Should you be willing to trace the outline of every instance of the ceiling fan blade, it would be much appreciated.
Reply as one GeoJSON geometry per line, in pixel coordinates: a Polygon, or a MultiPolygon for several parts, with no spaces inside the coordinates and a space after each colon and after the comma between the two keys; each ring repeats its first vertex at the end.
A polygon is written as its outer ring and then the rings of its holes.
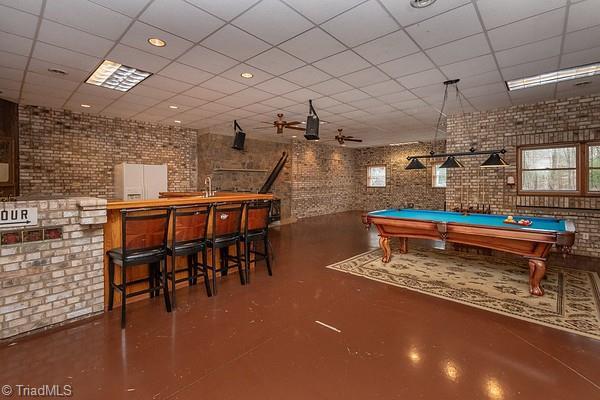
{"type": "Polygon", "coordinates": [[[354,138],[354,136],[343,136],[345,139],[354,138]]]}
{"type": "Polygon", "coordinates": [[[293,121],[291,122],[287,122],[286,125],[298,125],[302,123],[303,122],[297,121],[293,121]]]}
{"type": "Polygon", "coordinates": [[[351,139],[345,138],[344,141],[357,142],[361,142],[364,140],[360,139],[351,139]]]}
{"type": "Polygon", "coordinates": [[[285,128],[289,129],[298,130],[305,131],[305,128],[298,127],[292,126],[288,126],[285,128]]]}

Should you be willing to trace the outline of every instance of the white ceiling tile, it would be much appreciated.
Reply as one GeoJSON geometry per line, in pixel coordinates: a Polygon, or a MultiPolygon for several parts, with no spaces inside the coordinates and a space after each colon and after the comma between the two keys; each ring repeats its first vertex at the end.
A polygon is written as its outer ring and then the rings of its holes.
{"type": "Polygon", "coordinates": [[[337,77],[369,67],[369,63],[368,63],[350,50],[343,52],[314,63],[314,66],[332,75],[337,77]]]}
{"type": "Polygon", "coordinates": [[[517,22],[494,29],[489,31],[488,34],[492,47],[497,51],[537,41],[562,34],[564,22],[565,7],[517,22]]]}
{"type": "Polygon", "coordinates": [[[73,2],[67,2],[60,0],[47,0],[44,13],[44,17],[87,32],[110,39],[118,39],[123,33],[131,22],[130,18],[99,5],[90,2],[86,0],[80,0],[73,2]]]}
{"type": "Polygon", "coordinates": [[[11,8],[0,5],[0,26],[2,31],[13,34],[30,38],[34,38],[38,22],[39,17],[11,8]]]}
{"type": "Polygon", "coordinates": [[[20,80],[14,80],[2,78],[0,78],[0,94],[4,94],[9,91],[13,91],[14,93],[16,90],[17,98],[21,87],[22,81],[20,80]]]}
{"type": "Polygon", "coordinates": [[[32,56],[32,57],[58,64],[76,68],[82,70],[86,70],[91,72],[99,65],[102,60],[100,58],[82,54],[40,42],[36,42],[32,56]]]}
{"type": "Polygon", "coordinates": [[[190,89],[193,85],[192,84],[173,79],[159,75],[152,75],[144,81],[144,85],[155,88],[177,93],[190,89]]]}
{"type": "Polygon", "coordinates": [[[438,1],[428,7],[420,9],[413,8],[408,1],[388,0],[381,0],[384,5],[402,26],[407,26],[432,17],[470,2],[469,0],[452,0],[438,1]]]}
{"type": "Polygon", "coordinates": [[[362,91],[357,89],[351,89],[351,90],[333,95],[331,97],[342,102],[349,102],[356,101],[364,99],[369,98],[370,96],[362,91]]]}
{"type": "Polygon", "coordinates": [[[416,99],[418,98],[415,95],[408,91],[402,91],[400,92],[396,92],[388,94],[378,96],[378,100],[379,99],[389,104],[393,104],[416,99]]]}
{"type": "Polygon", "coordinates": [[[307,65],[303,67],[287,73],[281,76],[285,79],[300,85],[304,86],[308,86],[331,78],[331,76],[325,73],[310,65],[307,65]]]}
{"type": "Polygon", "coordinates": [[[38,15],[40,14],[42,4],[42,0],[0,0],[0,5],[5,5],[19,10],[38,15]]]}
{"type": "Polygon", "coordinates": [[[146,84],[142,83],[136,86],[129,91],[133,94],[139,96],[147,97],[160,100],[165,100],[174,96],[176,94],[173,92],[160,89],[145,85],[146,84]]]}
{"type": "Polygon", "coordinates": [[[230,20],[237,16],[249,8],[254,4],[258,2],[258,0],[221,0],[217,1],[213,0],[187,0],[191,3],[201,8],[206,11],[226,20],[230,20]]]}
{"type": "Polygon", "coordinates": [[[265,42],[231,25],[226,25],[203,41],[202,45],[211,49],[219,52],[237,60],[243,61],[272,47],[265,42]]]}
{"type": "Polygon", "coordinates": [[[369,61],[375,64],[379,64],[408,55],[419,51],[418,47],[408,36],[404,31],[397,31],[380,38],[361,45],[355,48],[354,51],[369,61]]]}
{"type": "Polygon", "coordinates": [[[0,93],[0,98],[5,100],[10,101],[17,103],[19,102],[20,92],[20,90],[7,89],[3,89],[0,93]]]}
{"type": "Polygon", "coordinates": [[[190,50],[185,54],[179,58],[179,62],[216,74],[221,73],[239,63],[233,59],[220,54],[201,46],[197,45],[190,50]]]}
{"type": "Polygon", "coordinates": [[[378,107],[385,105],[385,103],[375,98],[367,98],[361,100],[348,102],[350,103],[349,104],[359,109],[375,108],[378,107]]]}
{"type": "Polygon", "coordinates": [[[181,38],[149,25],[136,21],[127,31],[121,40],[121,43],[138,49],[150,53],[173,60],[193,46],[193,43],[181,38]],[[157,47],[148,43],[148,38],[158,38],[166,41],[166,46],[162,47],[157,47]]]}
{"type": "Polygon", "coordinates": [[[278,47],[292,54],[307,63],[311,63],[315,61],[345,50],[345,47],[335,39],[319,28],[314,28],[302,34],[279,45],[278,47]]]}
{"type": "Polygon", "coordinates": [[[353,89],[353,87],[336,78],[335,78],[313,85],[308,88],[319,93],[323,95],[330,96],[333,94],[339,93],[353,89]]]}
{"type": "Polygon", "coordinates": [[[406,90],[394,80],[388,80],[383,82],[378,83],[361,88],[361,90],[367,93],[372,96],[380,96],[388,94],[401,92],[406,90]]]}
{"type": "Polygon", "coordinates": [[[241,28],[274,45],[289,39],[312,27],[312,23],[287,6],[277,0],[264,0],[231,22],[241,28]]]}
{"type": "Polygon", "coordinates": [[[196,85],[205,81],[209,79],[215,75],[180,63],[175,62],[170,64],[161,70],[158,74],[159,75],[189,83],[196,85]]]}
{"type": "Polygon", "coordinates": [[[548,58],[559,55],[562,41],[562,36],[558,36],[556,37],[525,45],[502,51],[496,52],[496,57],[501,68],[524,63],[548,58]]]}
{"type": "Polygon", "coordinates": [[[295,84],[280,78],[276,77],[272,79],[259,84],[255,85],[255,87],[266,92],[271,93],[275,95],[280,95],[296,90],[300,89],[301,87],[295,84]]]}
{"type": "Polygon", "coordinates": [[[496,64],[492,55],[489,54],[454,63],[440,67],[443,73],[450,77],[458,76],[463,77],[482,73],[497,70],[496,64]]]}
{"type": "Polygon", "coordinates": [[[33,57],[30,61],[28,68],[28,71],[34,72],[38,74],[45,75],[52,78],[57,77],[67,80],[79,83],[85,81],[91,72],[69,67],[62,66],[62,65],[34,58],[33,57]],[[64,71],[68,73],[62,76],[58,76],[58,75],[49,71],[50,68],[59,69],[64,71]]]}
{"type": "MultiPolygon", "coordinates": [[[[436,84],[415,88],[410,91],[417,96],[422,98],[426,98],[432,96],[441,96],[444,90],[444,85],[436,84]]],[[[451,98],[455,96],[454,87],[450,87],[449,96],[451,98]]],[[[462,89],[462,78],[459,85],[462,89]]]]}
{"type": "Polygon", "coordinates": [[[481,15],[484,24],[487,29],[492,29],[499,26],[507,24],[567,5],[565,0],[553,0],[533,1],[511,0],[504,0],[500,1],[494,0],[478,0],[477,5],[481,15]]]}
{"type": "Polygon", "coordinates": [[[293,7],[315,23],[319,24],[353,7],[366,0],[329,0],[325,1],[321,0],[287,0],[287,3],[293,7]]]}
{"type": "Polygon", "coordinates": [[[136,17],[142,10],[151,0],[129,0],[125,1],[121,0],[92,0],[96,3],[102,5],[107,8],[120,12],[131,17],[136,17]]]}
{"type": "Polygon", "coordinates": [[[272,97],[272,95],[254,88],[250,87],[242,91],[224,98],[218,100],[218,103],[228,105],[232,107],[237,108],[243,107],[256,102],[260,102],[267,99],[272,97]]]}
{"type": "Polygon", "coordinates": [[[508,91],[504,82],[496,82],[498,83],[493,83],[485,85],[462,89],[462,93],[468,98],[473,97],[485,95],[489,95],[497,93],[503,93],[508,91]]]}
{"type": "Polygon", "coordinates": [[[527,77],[549,72],[556,70],[558,66],[559,57],[552,57],[547,59],[505,68],[500,69],[504,79],[508,80],[527,77]]]}
{"type": "Polygon", "coordinates": [[[273,75],[246,64],[240,64],[220,74],[222,77],[233,80],[246,85],[250,86],[254,86],[269,79],[273,78],[273,75]],[[250,79],[244,78],[240,75],[246,72],[253,73],[253,77],[250,79]]]}
{"type": "Polygon", "coordinates": [[[390,61],[380,65],[379,67],[390,76],[395,78],[401,76],[408,75],[413,73],[430,69],[434,67],[434,65],[424,53],[420,52],[396,60],[390,61]]]}
{"type": "Polygon", "coordinates": [[[123,92],[89,84],[83,84],[77,88],[77,93],[94,96],[95,97],[101,97],[114,100],[122,96],[123,96],[123,92]]]}
{"type": "Polygon", "coordinates": [[[384,81],[389,79],[388,76],[376,68],[375,67],[371,67],[366,69],[349,74],[342,77],[340,79],[347,83],[359,88],[384,81]]]}
{"type": "Polygon", "coordinates": [[[67,91],[73,91],[79,86],[79,82],[70,81],[65,79],[39,74],[31,71],[26,74],[25,79],[26,84],[31,84],[43,86],[57,89],[67,91]]]}
{"type": "Polygon", "coordinates": [[[155,0],[144,12],[139,19],[143,21],[194,42],[198,42],[220,27],[224,24],[221,20],[181,0],[155,0]]]}
{"type": "Polygon", "coordinates": [[[261,104],[263,104],[275,109],[282,109],[289,106],[296,104],[296,102],[282,97],[274,97],[274,98],[266,100],[261,101],[261,104]]]}
{"type": "Polygon", "coordinates": [[[302,61],[285,53],[277,48],[273,48],[247,61],[247,64],[254,66],[274,75],[279,75],[300,67],[304,65],[302,61]]]}
{"type": "Polygon", "coordinates": [[[16,80],[20,81],[23,77],[23,72],[21,69],[17,69],[4,67],[0,67],[0,78],[2,78],[10,80],[16,80]]]}
{"type": "Polygon", "coordinates": [[[577,30],[579,30],[600,24],[600,2],[597,0],[587,0],[570,6],[567,25],[567,32],[571,32],[577,30]]]}
{"type": "Polygon", "coordinates": [[[82,112],[98,112],[114,101],[105,97],[93,96],[88,94],[78,93],[74,93],[69,99],[67,103],[65,104],[65,108],[75,110],[82,112]],[[81,103],[82,104],[90,105],[92,107],[85,109],[81,107],[81,103]]]}
{"type": "Polygon", "coordinates": [[[188,107],[197,107],[207,103],[208,101],[184,95],[177,95],[168,100],[170,101],[169,102],[175,105],[182,105],[188,107]]]}
{"type": "Polygon", "coordinates": [[[322,97],[322,95],[309,89],[304,88],[282,95],[286,98],[298,102],[306,102],[308,108],[308,100],[317,98],[322,97]]]}
{"type": "Polygon", "coordinates": [[[483,30],[476,12],[472,4],[466,5],[411,26],[406,29],[409,35],[422,47],[426,49],[481,32],[483,30]]]}
{"type": "Polygon", "coordinates": [[[409,89],[432,84],[438,83],[442,83],[446,78],[436,69],[430,69],[432,70],[425,71],[418,73],[398,78],[398,82],[404,86],[409,89]]]}
{"type": "Polygon", "coordinates": [[[0,50],[25,56],[29,56],[33,44],[33,40],[19,36],[0,31],[0,50]]]}
{"type": "Polygon", "coordinates": [[[508,92],[511,99],[514,101],[521,99],[522,100],[526,100],[526,102],[534,102],[548,97],[553,95],[555,88],[555,84],[550,84],[524,89],[512,91],[508,92]]]}
{"type": "Polygon", "coordinates": [[[364,117],[369,116],[369,113],[365,111],[361,110],[356,110],[345,113],[340,114],[344,117],[352,119],[360,119],[364,117]]]}
{"type": "Polygon", "coordinates": [[[268,112],[272,112],[272,108],[273,107],[258,103],[254,103],[256,104],[251,104],[244,107],[244,109],[251,112],[255,114],[259,114],[268,112]]]}
{"type": "Polygon", "coordinates": [[[321,25],[325,30],[347,45],[353,47],[389,33],[398,29],[398,25],[376,1],[370,0],[340,15],[321,25]]]}
{"type": "Polygon", "coordinates": [[[560,68],[566,68],[598,62],[600,53],[600,47],[598,47],[565,54],[562,55],[560,68]]]}
{"type": "Polygon", "coordinates": [[[222,93],[198,86],[181,93],[182,94],[204,100],[213,101],[225,97],[226,95],[222,93]]]}
{"type": "Polygon", "coordinates": [[[24,70],[27,64],[28,58],[27,57],[2,51],[0,51],[0,66],[18,69],[24,70]]]}
{"type": "Polygon", "coordinates": [[[115,42],[72,28],[44,19],[41,24],[38,39],[43,42],[86,54],[94,56],[103,57],[113,46],[115,42]]]}
{"type": "Polygon", "coordinates": [[[34,94],[24,92],[19,102],[22,104],[33,105],[54,108],[61,108],[64,103],[65,98],[51,96],[46,94],[37,96],[34,94]]]}
{"type": "MultiPolygon", "coordinates": [[[[356,108],[346,104],[341,104],[331,107],[327,107],[327,111],[331,112],[335,114],[339,114],[349,112],[356,110],[356,108]]],[[[329,120],[333,122],[337,119],[333,117],[329,117],[329,120]]]]}
{"type": "Polygon", "coordinates": [[[161,100],[149,97],[137,95],[131,91],[126,93],[123,97],[120,98],[113,104],[117,103],[126,102],[136,104],[138,108],[145,106],[143,109],[153,106],[161,102],[161,100]]]}
{"type": "Polygon", "coordinates": [[[471,75],[469,74],[461,76],[461,80],[459,84],[460,88],[466,88],[488,84],[496,82],[503,82],[500,72],[496,69],[497,70],[490,71],[480,74],[471,75]]]}
{"type": "Polygon", "coordinates": [[[119,44],[108,54],[107,59],[114,61],[127,66],[137,68],[145,71],[154,73],[160,70],[170,63],[169,59],[145,52],[125,45],[119,44]]]}
{"type": "Polygon", "coordinates": [[[600,26],[595,26],[597,27],[588,28],[580,31],[569,33],[565,36],[564,49],[563,51],[566,53],[573,52],[579,50],[587,49],[600,46],[600,26]]]}
{"type": "Polygon", "coordinates": [[[226,105],[213,102],[202,105],[200,108],[207,111],[213,112],[217,114],[223,113],[234,109],[231,107],[226,105]]]}
{"type": "Polygon", "coordinates": [[[420,109],[427,108],[428,106],[423,100],[419,99],[413,99],[415,100],[411,100],[397,103],[393,103],[393,106],[398,109],[406,112],[406,111],[414,109],[420,109]]]}
{"type": "Polygon", "coordinates": [[[237,82],[218,76],[216,76],[200,84],[200,86],[213,90],[228,94],[231,94],[237,92],[246,88],[247,86],[237,82]]]}
{"type": "MultiPolygon", "coordinates": [[[[313,101],[313,106],[317,109],[332,107],[338,105],[342,104],[341,102],[330,97],[322,97],[313,101]]],[[[321,114],[324,111],[320,111],[321,114]]],[[[327,114],[326,112],[324,115],[327,114]]]]}
{"type": "Polygon", "coordinates": [[[444,65],[464,60],[491,53],[491,50],[486,39],[484,33],[478,34],[426,50],[426,52],[436,65],[444,65]]]}

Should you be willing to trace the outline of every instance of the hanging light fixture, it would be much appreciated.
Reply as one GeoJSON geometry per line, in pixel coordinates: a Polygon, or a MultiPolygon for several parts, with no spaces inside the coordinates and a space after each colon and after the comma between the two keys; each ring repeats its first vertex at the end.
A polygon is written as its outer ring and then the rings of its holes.
{"type": "Polygon", "coordinates": [[[438,167],[442,169],[451,168],[464,168],[464,165],[458,160],[453,156],[449,156],[444,163],[443,163],[438,167]]]}
{"type": "Polygon", "coordinates": [[[417,158],[412,158],[409,163],[405,168],[407,170],[419,170],[426,169],[426,166],[417,158]]]}
{"type": "MultiPolygon", "coordinates": [[[[510,165],[503,159],[499,153],[492,153],[479,167],[484,168],[505,167],[510,165]]],[[[500,153],[504,153],[506,151],[502,152],[500,153]]]]}

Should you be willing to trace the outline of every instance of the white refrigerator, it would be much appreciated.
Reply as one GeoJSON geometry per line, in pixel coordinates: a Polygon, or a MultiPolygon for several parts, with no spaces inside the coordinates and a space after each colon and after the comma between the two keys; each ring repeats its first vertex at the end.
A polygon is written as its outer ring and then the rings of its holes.
{"type": "Polygon", "coordinates": [[[115,178],[115,194],[118,199],[128,200],[149,199],[155,199],[159,198],[159,193],[167,191],[167,164],[157,165],[150,165],[122,163],[115,166],[114,174],[115,178]]]}

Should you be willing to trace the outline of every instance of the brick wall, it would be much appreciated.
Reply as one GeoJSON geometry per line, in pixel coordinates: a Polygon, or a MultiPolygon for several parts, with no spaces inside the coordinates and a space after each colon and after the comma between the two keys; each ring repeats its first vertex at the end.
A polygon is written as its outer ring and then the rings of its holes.
{"type": "Polygon", "coordinates": [[[518,195],[516,185],[507,185],[506,180],[508,176],[516,177],[516,156],[517,146],[533,144],[554,144],[594,140],[600,140],[600,96],[587,96],[547,101],[528,105],[519,105],[504,109],[449,116],[448,121],[448,132],[447,143],[448,151],[465,151],[472,145],[481,150],[506,147],[507,153],[505,159],[511,166],[504,168],[482,169],[477,166],[485,160],[485,155],[474,159],[464,158],[466,169],[449,171],[446,197],[450,208],[462,204],[486,203],[491,204],[493,212],[507,214],[518,214],[565,217],[574,221],[577,229],[576,241],[574,252],[578,254],[600,257],[600,197],[562,196],[528,196],[518,195]]]}
{"type": "MultiPolygon", "coordinates": [[[[431,142],[394,146],[389,146],[366,148],[362,148],[357,151],[358,163],[358,195],[362,202],[361,205],[363,210],[374,210],[394,207],[395,208],[405,207],[411,202],[415,208],[436,209],[443,209],[445,200],[445,188],[433,188],[432,164],[425,160],[421,161],[427,166],[427,170],[404,170],[408,163],[406,156],[428,154],[431,149],[431,142]],[[386,165],[386,188],[367,188],[367,166],[386,165]]],[[[442,140],[437,146],[438,151],[443,151],[445,144],[442,140]]]]}
{"type": "Polygon", "coordinates": [[[357,177],[356,173],[357,167],[356,158],[357,150],[336,145],[327,145],[299,139],[293,141],[292,174],[292,215],[297,218],[302,218],[351,210],[361,209],[357,195],[357,177]]]}
{"type": "Polygon", "coordinates": [[[195,189],[197,176],[196,167],[197,131],[140,122],[33,106],[20,105],[19,110],[20,138],[20,174],[21,194],[80,195],[114,198],[113,170],[115,165],[124,162],[155,164],[168,163],[169,180],[168,187],[173,191],[195,189]]]}
{"type": "Polygon", "coordinates": [[[104,297],[103,256],[103,225],[106,221],[106,200],[93,198],[69,198],[61,200],[22,201],[6,203],[5,208],[38,207],[38,226],[19,229],[1,228],[0,263],[0,339],[103,311],[104,297]]]}

